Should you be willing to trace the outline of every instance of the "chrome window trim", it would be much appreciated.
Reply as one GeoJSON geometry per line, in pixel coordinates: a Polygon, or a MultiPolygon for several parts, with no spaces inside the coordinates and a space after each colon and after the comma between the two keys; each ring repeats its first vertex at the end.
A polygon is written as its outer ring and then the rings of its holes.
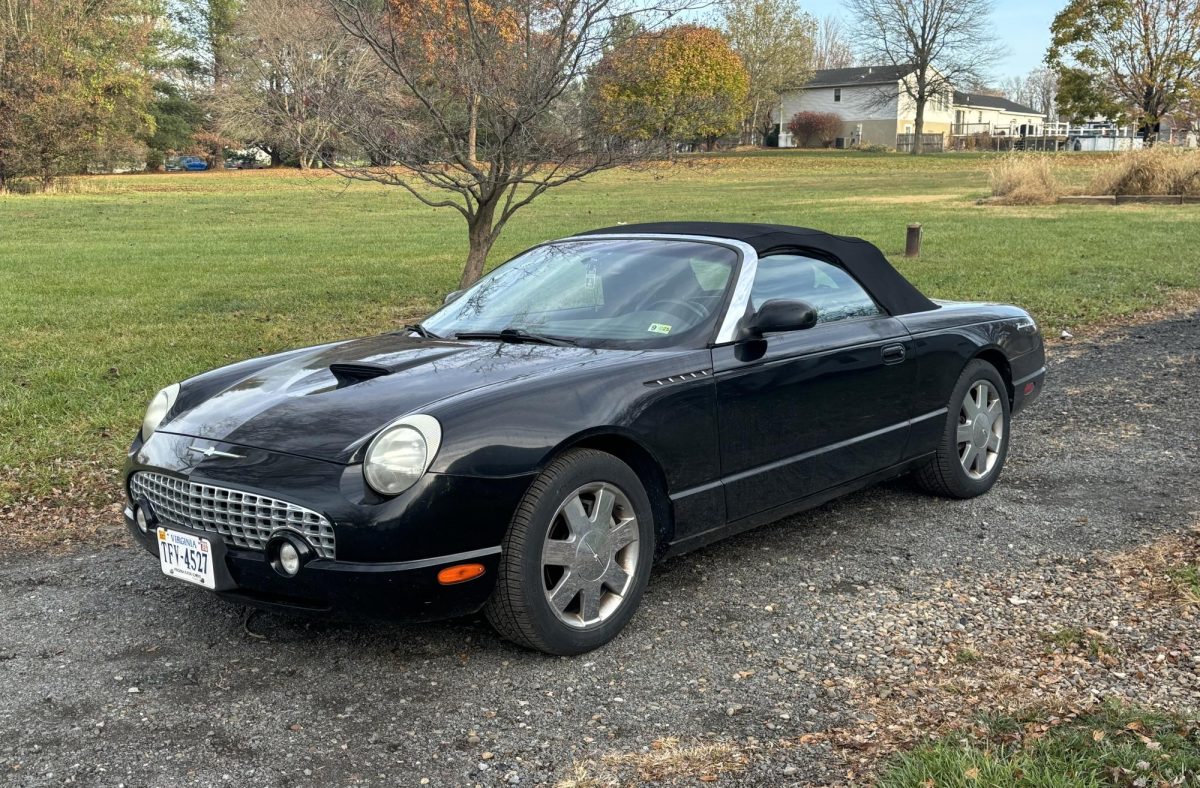
{"type": "Polygon", "coordinates": [[[737,252],[739,256],[737,279],[724,314],[721,318],[713,345],[734,343],[738,324],[746,314],[757,269],[758,255],[753,246],[740,240],[712,236],[662,233],[605,233],[572,236],[545,242],[539,246],[556,243],[604,240],[675,240],[707,243],[726,247],[737,252]]]}

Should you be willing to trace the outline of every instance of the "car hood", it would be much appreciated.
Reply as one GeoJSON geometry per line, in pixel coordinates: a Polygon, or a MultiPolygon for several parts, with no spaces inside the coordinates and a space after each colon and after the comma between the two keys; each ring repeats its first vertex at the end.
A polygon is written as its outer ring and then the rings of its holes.
{"type": "Polygon", "coordinates": [[[280,360],[223,381],[217,391],[189,397],[189,382],[184,383],[176,410],[161,427],[161,431],[345,463],[355,461],[358,450],[383,426],[400,416],[420,411],[438,401],[457,394],[574,367],[617,362],[641,351],[579,348],[516,343],[426,340],[397,334],[365,338],[286,354],[280,360]]]}

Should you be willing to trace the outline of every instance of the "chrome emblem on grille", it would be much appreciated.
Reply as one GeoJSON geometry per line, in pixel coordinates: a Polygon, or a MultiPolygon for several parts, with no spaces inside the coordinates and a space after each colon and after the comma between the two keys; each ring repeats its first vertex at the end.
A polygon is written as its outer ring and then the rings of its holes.
{"type": "Polygon", "coordinates": [[[193,445],[187,446],[187,451],[201,454],[206,457],[211,457],[215,456],[227,458],[244,458],[244,455],[235,454],[218,450],[214,447],[210,446],[203,448],[193,445]]]}

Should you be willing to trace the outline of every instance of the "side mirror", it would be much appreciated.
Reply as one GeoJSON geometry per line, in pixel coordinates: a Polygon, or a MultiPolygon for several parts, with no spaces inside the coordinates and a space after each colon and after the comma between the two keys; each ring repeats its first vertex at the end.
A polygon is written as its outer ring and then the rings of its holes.
{"type": "Polygon", "coordinates": [[[764,334],[809,329],[817,324],[818,318],[815,308],[806,302],[798,300],[780,299],[773,299],[764,303],[750,318],[742,331],[744,338],[761,338],[764,334]]]}
{"type": "Polygon", "coordinates": [[[446,295],[443,300],[443,305],[449,304],[451,302],[455,300],[465,292],[464,288],[450,292],[446,295]]]}

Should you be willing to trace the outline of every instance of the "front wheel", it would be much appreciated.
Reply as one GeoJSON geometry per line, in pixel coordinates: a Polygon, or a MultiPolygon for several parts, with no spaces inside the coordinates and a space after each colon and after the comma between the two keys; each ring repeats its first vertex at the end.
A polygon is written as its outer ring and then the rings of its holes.
{"type": "Polygon", "coordinates": [[[574,655],[595,649],[615,637],[633,616],[648,580],[654,549],[654,522],[649,497],[634,471],[612,455],[589,449],[576,449],[559,456],[537,477],[518,508],[504,542],[496,588],[485,609],[488,620],[502,636],[527,647],[558,655],[574,655]]]}
{"type": "Polygon", "coordinates": [[[935,455],[914,473],[918,483],[931,494],[960,499],[974,497],[985,493],[995,484],[1002,470],[1008,450],[1010,419],[1010,405],[1005,384],[996,368],[985,361],[977,359],[969,363],[960,376],[948,403],[947,422],[935,455]]]}

